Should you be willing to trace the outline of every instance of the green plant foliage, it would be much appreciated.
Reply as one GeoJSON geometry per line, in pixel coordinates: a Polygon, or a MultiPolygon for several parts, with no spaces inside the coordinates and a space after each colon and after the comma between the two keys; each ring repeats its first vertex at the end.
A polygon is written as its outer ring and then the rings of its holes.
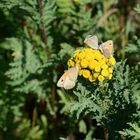
{"type": "MultiPolygon", "coordinates": [[[[110,137],[118,139],[120,138],[117,136],[118,131],[126,127],[128,121],[133,120],[131,117],[136,111],[135,103],[133,99],[133,97],[135,94],[140,92],[139,88],[140,86],[137,79],[132,76],[131,75],[129,66],[126,66],[124,61],[123,63],[119,62],[116,66],[113,79],[110,83],[102,83],[98,85],[94,85],[78,84],[74,93],[77,97],[77,101],[73,101],[68,104],[67,102],[65,109],[66,110],[70,109],[70,112],[76,112],[76,115],[78,119],[83,113],[83,115],[92,114],[92,117],[97,121],[99,125],[105,125],[108,129],[110,136],[110,137]],[[111,118],[113,119],[108,119],[111,118]],[[119,119],[122,118],[121,120],[119,119]]],[[[87,82],[88,81],[84,81],[83,83],[87,82]]]]}
{"type": "Polygon", "coordinates": [[[35,139],[36,140],[41,140],[42,138],[43,131],[41,130],[39,130],[39,126],[38,126],[31,128],[30,127],[30,122],[27,120],[23,120],[23,121],[19,126],[17,131],[20,132],[20,136],[18,136],[22,139],[29,140],[35,139]]]}
{"type": "Polygon", "coordinates": [[[130,127],[130,129],[126,129],[125,132],[120,132],[122,135],[127,136],[131,138],[136,140],[140,139],[140,126],[139,128],[138,123],[135,124],[129,123],[130,127]]]}
{"type": "Polygon", "coordinates": [[[138,5],[137,4],[136,8],[133,8],[138,12],[136,13],[140,13],[140,6],[138,5]]]}
{"type": "Polygon", "coordinates": [[[83,114],[94,113],[95,113],[95,118],[98,119],[96,120],[101,119],[102,115],[102,110],[99,106],[99,105],[95,103],[96,99],[96,96],[95,98],[93,94],[90,98],[90,95],[89,97],[90,91],[85,89],[85,87],[80,84],[79,84],[77,88],[76,87],[76,91],[74,91],[74,94],[78,97],[78,101],[77,103],[75,102],[71,103],[71,110],[69,111],[73,112],[76,111],[77,117],[78,119],[80,115],[83,111],[85,113],[83,114]]]}

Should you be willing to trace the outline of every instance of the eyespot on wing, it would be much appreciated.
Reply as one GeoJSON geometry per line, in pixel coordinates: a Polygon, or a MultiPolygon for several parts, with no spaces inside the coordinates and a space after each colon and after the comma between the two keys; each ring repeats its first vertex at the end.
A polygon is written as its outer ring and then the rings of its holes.
{"type": "Polygon", "coordinates": [[[58,81],[57,84],[58,87],[62,87],[66,89],[70,89],[74,87],[75,86],[78,75],[79,70],[78,66],[74,66],[76,67],[73,67],[66,71],[61,77],[58,81]]]}

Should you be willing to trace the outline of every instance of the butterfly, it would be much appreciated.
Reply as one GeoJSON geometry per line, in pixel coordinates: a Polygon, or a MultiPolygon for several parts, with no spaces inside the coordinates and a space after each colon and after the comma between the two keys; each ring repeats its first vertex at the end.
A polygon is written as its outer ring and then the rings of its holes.
{"type": "Polygon", "coordinates": [[[61,77],[58,81],[57,84],[58,87],[63,87],[65,89],[71,89],[76,85],[76,81],[78,76],[79,69],[78,66],[75,66],[71,68],[66,71],[61,77]]]}
{"type": "Polygon", "coordinates": [[[97,36],[93,35],[92,37],[92,35],[89,35],[85,38],[84,42],[86,45],[94,49],[99,49],[98,40],[97,36]]]}
{"type": "Polygon", "coordinates": [[[100,43],[99,49],[103,54],[105,57],[110,58],[113,53],[113,41],[111,40],[109,40],[105,42],[101,44],[100,43]]]}
{"type": "Polygon", "coordinates": [[[113,53],[113,41],[111,40],[109,40],[99,45],[98,44],[98,40],[97,36],[93,35],[92,37],[92,35],[88,35],[85,39],[84,42],[85,44],[94,49],[99,49],[105,57],[110,58],[113,53]]]}

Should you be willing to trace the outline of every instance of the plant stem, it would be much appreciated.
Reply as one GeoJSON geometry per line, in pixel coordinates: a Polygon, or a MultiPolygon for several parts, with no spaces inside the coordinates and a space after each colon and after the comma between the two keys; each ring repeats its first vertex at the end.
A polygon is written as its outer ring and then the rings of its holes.
{"type": "Polygon", "coordinates": [[[33,110],[32,121],[32,126],[33,128],[36,124],[37,118],[37,110],[35,106],[33,110]]]}
{"type": "Polygon", "coordinates": [[[42,0],[36,0],[37,2],[38,9],[40,14],[40,19],[41,19],[39,28],[41,35],[43,41],[44,41],[46,48],[45,46],[48,58],[50,58],[51,53],[49,47],[48,46],[47,35],[45,31],[45,26],[42,18],[44,13],[43,14],[43,9],[42,0]]]}

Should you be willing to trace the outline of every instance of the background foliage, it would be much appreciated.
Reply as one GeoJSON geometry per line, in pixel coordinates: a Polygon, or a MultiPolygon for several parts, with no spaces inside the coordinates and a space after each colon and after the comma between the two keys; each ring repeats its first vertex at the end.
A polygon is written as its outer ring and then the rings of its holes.
{"type": "Polygon", "coordinates": [[[140,26],[140,5],[139,1],[123,0],[108,0],[104,1],[100,0],[23,0],[1,0],[0,5],[0,93],[0,140],[14,140],[18,139],[25,140],[41,140],[48,139],[55,140],[60,139],[75,140],[110,139],[114,140],[125,139],[129,139],[140,140],[140,75],[139,71],[140,67],[140,26]],[[85,37],[90,34],[95,34],[98,36],[100,43],[110,39],[114,41],[114,55],[118,62],[116,66],[113,78],[110,82],[97,84],[93,85],[84,79],[78,79],[78,83],[74,90],[66,91],[55,86],[57,81],[67,67],[66,63],[76,48],[84,46],[83,41],[85,37]]]}

